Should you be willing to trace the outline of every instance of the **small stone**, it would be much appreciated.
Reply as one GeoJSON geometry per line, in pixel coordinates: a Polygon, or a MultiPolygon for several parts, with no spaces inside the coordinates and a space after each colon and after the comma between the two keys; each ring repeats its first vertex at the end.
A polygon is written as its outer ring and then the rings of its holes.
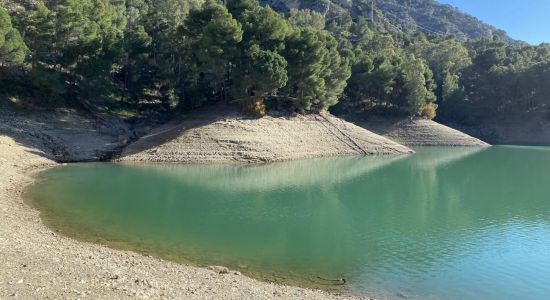
{"type": "Polygon", "coordinates": [[[227,274],[229,273],[229,269],[227,267],[219,266],[209,266],[208,269],[213,271],[219,274],[227,274]]]}

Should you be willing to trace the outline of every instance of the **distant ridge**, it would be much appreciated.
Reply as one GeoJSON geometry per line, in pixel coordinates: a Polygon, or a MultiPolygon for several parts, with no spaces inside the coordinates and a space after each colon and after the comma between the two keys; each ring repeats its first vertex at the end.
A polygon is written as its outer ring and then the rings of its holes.
{"type": "MultiPolygon", "coordinates": [[[[374,19],[381,31],[408,33],[422,32],[428,34],[451,35],[461,41],[486,38],[491,39],[498,37],[509,43],[517,42],[506,34],[506,32],[488,24],[450,5],[440,3],[433,0],[375,0],[374,13],[374,19]]],[[[362,16],[369,19],[371,14],[370,0],[259,0],[264,5],[268,5],[279,12],[287,13],[293,8],[314,10],[332,17],[347,14],[354,18],[362,16]]]]}
{"type": "MultiPolygon", "coordinates": [[[[409,34],[419,32],[430,34],[450,35],[461,41],[472,39],[492,39],[497,37],[508,43],[521,43],[521,41],[512,39],[506,32],[482,21],[471,15],[463,12],[451,5],[440,3],[434,0],[374,0],[374,17],[377,27],[380,31],[409,34]]],[[[371,12],[371,0],[259,0],[260,4],[269,6],[280,13],[287,14],[292,8],[313,10],[324,14],[328,17],[335,17],[347,14],[353,18],[364,17],[370,20],[371,12]]],[[[16,1],[7,1],[1,5],[10,11],[24,3],[31,3],[44,2],[40,0],[20,0],[16,1]]]]}

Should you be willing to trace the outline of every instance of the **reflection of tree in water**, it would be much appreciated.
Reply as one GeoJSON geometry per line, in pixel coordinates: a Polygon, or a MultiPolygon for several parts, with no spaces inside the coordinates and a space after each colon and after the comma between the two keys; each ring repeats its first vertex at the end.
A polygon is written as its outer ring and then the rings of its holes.
{"type": "Polygon", "coordinates": [[[418,155],[402,158],[348,158],[317,160],[257,166],[121,166],[75,167],[73,173],[53,173],[48,181],[63,191],[54,204],[74,207],[62,211],[74,223],[84,223],[84,228],[162,254],[190,257],[198,261],[232,266],[245,265],[252,271],[301,274],[306,277],[320,276],[330,278],[344,277],[352,283],[382,281],[405,275],[420,280],[461,260],[478,254],[494,235],[506,230],[511,222],[549,222],[550,171],[545,170],[550,158],[549,152],[499,147],[482,151],[471,149],[420,149],[418,155]]]}
{"type": "Polygon", "coordinates": [[[276,163],[260,165],[172,165],[151,165],[131,166],[137,169],[145,169],[149,172],[156,172],[157,176],[162,176],[169,180],[175,180],[187,185],[201,186],[229,191],[263,190],[293,188],[302,188],[310,186],[329,185],[335,185],[355,177],[360,176],[386,166],[396,161],[407,158],[404,156],[381,156],[379,157],[356,157],[316,159],[276,163]]]}
{"type": "Polygon", "coordinates": [[[356,246],[362,254],[355,256],[362,259],[361,266],[375,268],[382,266],[396,267],[395,261],[401,261],[400,271],[413,270],[423,275],[432,267],[448,263],[465,255],[474,254],[487,238],[487,230],[496,227],[504,228],[511,222],[519,221],[528,223],[540,221],[549,222],[549,215],[542,219],[540,212],[550,212],[550,202],[546,199],[550,191],[550,172],[546,171],[544,162],[549,162],[550,156],[532,153],[516,152],[497,147],[491,150],[479,152],[450,161],[444,150],[434,149],[400,163],[388,167],[361,179],[363,184],[346,187],[352,195],[365,195],[361,200],[355,199],[349,205],[350,217],[356,218],[352,223],[359,228],[367,228],[371,231],[358,229],[354,237],[362,242],[356,246]],[[428,164],[424,161],[434,157],[441,164],[428,164]]]}

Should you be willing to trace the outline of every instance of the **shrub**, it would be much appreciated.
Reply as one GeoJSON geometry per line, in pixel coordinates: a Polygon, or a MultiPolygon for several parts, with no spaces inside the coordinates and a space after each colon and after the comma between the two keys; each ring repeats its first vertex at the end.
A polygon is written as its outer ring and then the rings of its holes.
{"type": "Polygon", "coordinates": [[[422,111],[422,116],[430,120],[432,120],[436,117],[437,113],[437,105],[433,103],[430,103],[426,105],[422,111]]]}
{"type": "Polygon", "coordinates": [[[259,118],[260,118],[266,115],[266,107],[264,102],[264,98],[260,96],[250,96],[245,102],[243,106],[243,109],[244,113],[252,117],[259,118]]]}

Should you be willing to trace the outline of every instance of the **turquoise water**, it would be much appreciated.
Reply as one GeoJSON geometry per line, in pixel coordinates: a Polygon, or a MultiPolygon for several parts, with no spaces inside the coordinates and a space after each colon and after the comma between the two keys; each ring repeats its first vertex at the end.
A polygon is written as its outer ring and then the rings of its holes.
{"type": "Polygon", "coordinates": [[[335,283],[325,279],[346,278],[346,292],[388,299],[407,297],[413,299],[550,299],[550,148],[498,146],[487,149],[442,148],[420,148],[417,155],[395,158],[335,158],[249,166],[78,164],[49,170],[40,174],[38,182],[27,193],[28,198],[41,210],[43,219],[51,226],[71,236],[178,260],[187,260],[202,265],[224,265],[264,279],[333,288],[335,283]]]}

